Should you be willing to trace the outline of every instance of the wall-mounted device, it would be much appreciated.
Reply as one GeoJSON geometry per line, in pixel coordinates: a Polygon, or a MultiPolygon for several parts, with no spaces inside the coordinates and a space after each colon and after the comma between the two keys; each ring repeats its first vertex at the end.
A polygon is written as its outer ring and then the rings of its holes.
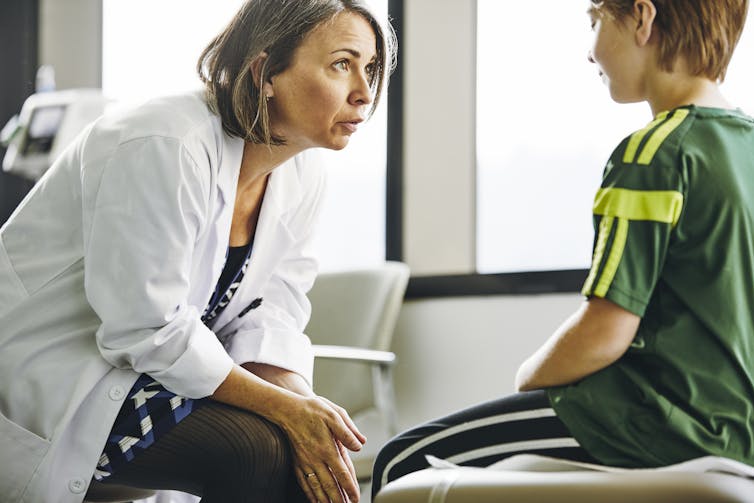
{"type": "Polygon", "coordinates": [[[73,89],[69,90],[42,92],[31,95],[25,102],[20,113],[12,118],[6,125],[0,134],[0,143],[8,148],[2,164],[3,170],[20,175],[33,180],[38,180],[47,170],[62,151],[82,130],[88,124],[103,114],[107,102],[100,89],[73,89]]]}

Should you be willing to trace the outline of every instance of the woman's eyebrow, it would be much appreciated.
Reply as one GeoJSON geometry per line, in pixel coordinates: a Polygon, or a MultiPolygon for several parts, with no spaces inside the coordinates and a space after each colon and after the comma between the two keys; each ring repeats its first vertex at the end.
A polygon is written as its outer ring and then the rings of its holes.
{"type": "MultiPolygon", "coordinates": [[[[339,52],[346,52],[352,55],[354,58],[359,59],[363,56],[362,55],[358,50],[347,48],[341,48],[343,49],[338,49],[331,52],[330,54],[335,54],[339,52]]],[[[375,62],[377,58],[376,54],[371,58],[370,63],[375,62]]]]}
{"type": "Polygon", "coordinates": [[[356,58],[360,58],[362,54],[358,51],[354,49],[347,48],[343,48],[341,49],[337,49],[331,52],[330,54],[334,54],[340,52],[345,52],[349,53],[356,58]]]}

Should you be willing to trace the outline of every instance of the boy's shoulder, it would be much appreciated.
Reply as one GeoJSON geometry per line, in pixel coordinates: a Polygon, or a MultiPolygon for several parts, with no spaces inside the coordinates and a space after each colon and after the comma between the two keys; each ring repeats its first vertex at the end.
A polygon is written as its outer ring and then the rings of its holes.
{"type": "Polygon", "coordinates": [[[694,124],[698,111],[695,107],[682,107],[660,113],[644,127],[626,136],[614,151],[611,157],[611,164],[646,166],[651,166],[664,157],[667,153],[677,152],[683,143],[688,132],[694,124]]]}
{"type": "MultiPolygon", "coordinates": [[[[689,178],[697,178],[693,173],[699,174],[699,170],[705,171],[709,165],[718,165],[722,159],[743,161],[751,158],[754,147],[754,120],[739,110],[699,107],[691,105],[681,107],[659,114],[643,128],[628,135],[614,150],[603,173],[603,185],[624,186],[628,188],[651,190],[676,190],[683,187],[689,178]]],[[[751,166],[750,159],[745,163],[751,166]]]]}
{"type": "Polygon", "coordinates": [[[754,120],[740,110],[702,107],[688,105],[660,113],[645,127],[628,135],[613,152],[610,161],[612,165],[643,166],[659,166],[677,162],[680,155],[687,154],[706,157],[713,151],[719,150],[726,142],[720,140],[729,135],[739,135],[747,129],[754,137],[754,120]]]}

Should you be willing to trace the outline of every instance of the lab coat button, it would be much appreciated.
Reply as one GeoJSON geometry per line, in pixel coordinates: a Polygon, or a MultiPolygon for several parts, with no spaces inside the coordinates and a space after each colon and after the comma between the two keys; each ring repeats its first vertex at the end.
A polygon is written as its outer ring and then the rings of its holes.
{"type": "Polygon", "coordinates": [[[79,494],[83,493],[86,489],[86,482],[82,479],[76,478],[69,481],[68,487],[71,492],[75,494],[79,494]]]}
{"type": "Polygon", "coordinates": [[[109,392],[109,397],[114,401],[118,401],[122,400],[125,396],[125,392],[123,388],[120,386],[116,385],[111,388],[109,392]]]}

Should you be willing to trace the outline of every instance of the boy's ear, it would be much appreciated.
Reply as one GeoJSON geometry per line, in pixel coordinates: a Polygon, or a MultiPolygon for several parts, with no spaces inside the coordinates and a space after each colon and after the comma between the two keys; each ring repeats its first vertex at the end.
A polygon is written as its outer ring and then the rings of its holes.
{"type": "Polygon", "coordinates": [[[646,46],[650,41],[657,12],[655,5],[651,0],[634,0],[633,16],[635,21],[635,39],[637,44],[641,47],[646,46]]]}
{"type": "Polygon", "coordinates": [[[268,80],[262,83],[262,70],[268,59],[268,54],[264,51],[253,59],[250,64],[250,71],[255,84],[262,94],[268,98],[273,96],[272,84],[268,80]]]}

